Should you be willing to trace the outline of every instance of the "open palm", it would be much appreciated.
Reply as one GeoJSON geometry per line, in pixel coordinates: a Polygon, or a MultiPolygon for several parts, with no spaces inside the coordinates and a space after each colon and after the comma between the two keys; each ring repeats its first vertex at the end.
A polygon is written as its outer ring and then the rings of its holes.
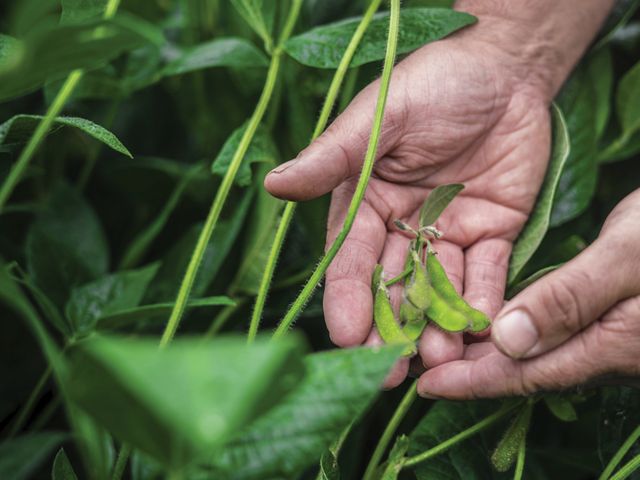
{"type": "MultiPolygon", "coordinates": [[[[548,101],[514,71],[505,67],[496,53],[480,48],[474,51],[452,39],[422,48],[397,65],[393,75],[375,169],[364,200],[348,238],[327,273],[324,301],[325,318],[332,340],[341,346],[380,342],[372,326],[372,298],[370,279],[376,263],[383,264],[386,279],[402,272],[410,239],[393,225],[398,218],[416,227],[419,209],[432,188],[447,183],[463,183],[465,188],[438,221],[437,226],[446,236],[434,244],[451,280],[470,304],[493,317],[502,306],[507,269],[512,243],[525,223],[544,177],[550,145],[548,101]]],[[[294,200],[310,199],[333,190],[328,226],[327,244],[332,243],[342,226],[358,177],[369,137],[379,82],[374,82],[362,91],[324,134],[292,161],[279,167],[266,178],[265,187],[276,196],[294,200]]],[[[462,357],[464,346],[461,334],[450,334],[429,326],[420,340],[419,350],[423,365],[430,367],[462,357]]],[[[407,361],[398,366],[389,380],[390,384],[399,383],[407,373],[407,361]]],[[[392,287],[392,299],[398,306],[401,296],[401,286],[392,287]]]]}

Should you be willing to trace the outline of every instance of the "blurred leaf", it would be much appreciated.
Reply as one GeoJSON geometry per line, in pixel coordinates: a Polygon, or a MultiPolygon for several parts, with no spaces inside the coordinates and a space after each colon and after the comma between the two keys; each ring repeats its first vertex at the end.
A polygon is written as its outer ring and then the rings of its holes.
{"type": "Polygon", "coordinates": [[[234,67],[253,67],[268,66],[268,58],[252,44],[243,38],[217,38],[211,41],[185,49],[165,67],[164,72],[165,76],[177,75],[213,67],[225,66],[234,67]]]}
{"type": "MultiPolygon", "coordinates": [[[[253,195],[253,190],[247,190],[228,219],[219,222],[207,247],[191,293],[193,297],[202,296],[215,277],[235,242],[246,217],[253,195]]],[[[160,268],[153,280],[145,297],[145,302],[153,303],[158,302],[174,302],[177,288],[183,276],[203,225],[199,224],[194,226],[180,239],[175,244],[164,257],[160,268]]]]}
{"type": "MultiPolygon", "coordinates": [[[[304,65],[319,68],[337,68],[350,40],[360,21],[360,18],[353,18],[321,26],[289,39],[285,45],[287,53],[304,65]]],[[[402,10],[397,50],[399,54],[408,53],[428,43],[441,39],[458,30],[477,21],[475,17],[465,13],[448,9],[430,8],[411,8],[402,10]]],[[[362,41],[351,62],[351,68],[383,59],[386,49],[389,12],[382,12],[375,15],[364,36],[362,41]]]]}
{"type": "MultiPolygon", "coordinates": [[[[252,176],[251,167],[252,163],[270,162],[275,164],[279,156],[277,149],[270,136],[264,128],[259,127],[254,136],[245,155],[242,160],[234,181],[239,186],[246,186],[250,185],[252,176]]],[[[225,143],[212,165],[211,170],[213,174],[223,176],[226,174],[235,153],[246,130],[247,125],[246,123],[234,131],[225,143]]]]}
{"type": "Polygon", "coordinates": [[[441,185],[433,189],[423,204],[420,211],[419,222],[420,227],[423,227],[433,225],[452,200],[464,189],[464,185],[460,184],[450,184],[448,185],[441,185]]]}
{"type": "Polygon", "coordinates": [[[231,286],[231,292],[239,291],[254,295],[258,293],[261,281],[275,236],[280,214],[284,206],[284,202],[270,195],[262,186],[264,176],[272,168],[274,164],[266,164],[261,166],[257,173],[254,187],[257,191],[256,200],[253,206],[248,222],[249,229],[246,235],[242,260],[231,286]]]}
{"type": "MultiPolygon", "coordinates": [[[[150,304],[124,310],[114,312],[101,317],[98,321],[98,328],[105,329],[119,328],[123,326],[134,324],[138,322],[160,317],[166,320],[174,307],[174,303],[159,303],[155,304],[150,304]]],[[[186,309],[209,307],[214,306],[230,306],[236,304],[231,298],[224,296],[214,296],[197,299],[190,299],[187,304],[186,309]]]]}
{"type": "Polygon", "coordinates": [[[559,394],[547,394],[543,397],[546,406],[557,419],[566,422],[571,422],[577,420],[577,413],[571,401],[567,396],[559,394]]]}
{"type": "MultiPolygon", "coordinates": [[[[13,44],[11,48],[8,62],[0,63],[0,101],[23,95],[40,87],[48,80],[53,80],[65,77],[71,70],[94,68],[103,64],[124,52],[140,46],[149,41],[148,32],[139,27],[143,24],[127,17],[119,17],[108,21],[98,21],[80,25],[64,26],[44,30],[40,29],[25,39],[13,44]]],[[[6,52],[6,48],[1,49],[6,52]]]]}
{"type": "Polygon", "coordinates": [[[88,21],[89,20],[98,20],[104,13],[108,0],[61,0],[62,10],[60,21],[62,25],[76,24],[88,21]]]}
{"type": "Polygon", "coordinates": [[[570,152],[570,146],[567,128],[563,115],[559,108],[554,104],[552,108],[553,116],[553,140],[550,160],[545,178],[532,213],[514,245],[508,272],[508,284],[512,284],[540,244],[548,229],[550,217],[555,195],[559,180],[570,152]]]}
{"type": "MultiPolygon", "coordinates": [[[[89,120],[76,117],[56,117],[54,121],[52,131],[55,131],[56,127],[67,126],[72,127],[92,137],[116,151],[131,158],[132,156],[128,149],[124,146],[114,134],[97,124],[89,120]]],[[[16,115],[0,125],[0,146],[4,144],[22,143],[27,141],[40,122],[45,117],[38,115],[16,115]]]]}
{"type": "Polygon", "coordinates": [[[29,229],[26,241],[26,250],[27,270],[30,277],[59,307],[66,303],[72,288],[102,276],[106,273],[109,261],[108,245],[102,228],[96,215],[89,204],[83,199],[78,191],[62,184],[53,193],[49,199],[46,209],[36,219],[29,229]]]}
{"type": "Polygon", "coordinates": [[[114,273],[103,277],[89,283],[73,288],[70,298],[66,305],[65,311],[75,333],[81,335],[85,335],[93,331],[99,319],[112,315],[118,312],[129,310],[139,305],[150,282],[157,272],[159,267],[157,263],[141,269],[114,273]]]}
{"type": "Polygon", "coordinates": [[[275,14],[275,8],[276,2],[269,0],[265,2],[262,0],[231,0],[232,4],[254,31],[262,38],[265,43],[269,43],[275,14]]]}
{"type": "Polygon", "coordinates": [[[77,480],[77,476],[63,448],[61,448],[56,455],[53,465],[52,472],[52,480],[77,480]]]}
{"type": "Polygon", "coordinates": [[[42,432],[38,433],[27,434],[4,442],[0,444],[0,478],[10,480],[20,480],[30,478],[36,470],[67,437],[67,434],[59,432],[42,432]]]}
{"type": "Polygon", "coordinates": [[[115,338],[100,337],[76,344],[69,352],[70,373],[66,381],[71,398],[121,440],[149,454],[166,466],[179,467],[204,454],[209,455],[223,444],[241,428],[269,409],[299,382],[303,374],[300,343],[292,338],[279,342],[262,340],[247,346],[245,338],[221,338],[211,342],[204,342],[200,339],[180,339],[160,351],[155,339],[128,340],[115,338]]]}
{"type": "Polygon", "coordinates": [[[599,34],[599,40],[594,48],[598,48],[608,43],[620,28],[624,26],[633,15],[640,4],[640,0],[617,0],[613,5],[613,9],[606,21],[599,34]]]}
{"type": "Polygon", "coordinates": [[[294,478],[307,467],[315,463],[341,431],[364,412],[378,393],[384,379],[401,352],[401,348],[392,347],[337,350],[309,355],[306,360],[307,375],[287,397],[269,413],[262,417],[232,440],[214,460],[213,465],[223,471],[221,478],[246,480],[272,478],[294,478]]]}

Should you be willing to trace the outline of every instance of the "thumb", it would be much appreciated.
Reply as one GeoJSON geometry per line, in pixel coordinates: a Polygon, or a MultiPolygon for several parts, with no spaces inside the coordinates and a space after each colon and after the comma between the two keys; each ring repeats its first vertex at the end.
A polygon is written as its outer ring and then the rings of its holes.
{"type": "MultiPolygon", "coordinates": [[[[301,152],[296,158],[285,163],[272,170],[265,179],[265,188],[276,197],[297,201],[315,198],[331,191],[345,180],[359,172],[367,149],[374,113],[379,86],[377,81],[363,90],[351,103],[347,109],[330,125],[326,131],[301,152]]],[[[390,132],[395,129],[389,129],[384,126],[377,154],[378,158],[386,153],[388,146],[392,140],[390,132]]],[[[393,124],[390,110],[388,107],[385,116],[385,124],[393,124]]]]}
{"type": "Polygon", "coordinates": [[[615,266],[621,264],[615,257],[615,248],[609,248],[606,241],[599,239],[575,258],[555,271],[543,277],[519,294],[505,306],[494,322],[492,328],[492,339],[499,349],[513,358],[529,358],[551,350],[602,316],[609,308],[627,295],[627,285],[634,282],[626,282],[626,274],[615,266]]]}

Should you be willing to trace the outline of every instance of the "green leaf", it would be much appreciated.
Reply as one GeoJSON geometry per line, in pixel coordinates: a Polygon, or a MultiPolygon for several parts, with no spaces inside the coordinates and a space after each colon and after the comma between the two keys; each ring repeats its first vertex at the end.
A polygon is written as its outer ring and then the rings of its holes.
{"type": "Polygon", "coordinates": [[[163,72],[165,76],[177,75],[208,68],[224,66],[231,67],[268,67],[268,58],[251,43],[241,38],[218,38],[213,40],[184,50],[166,66],[163,72]]]}
{"type": "Polygon", "coordinates": [[[527,403],[520,411],[504,434],[491,457],[492,465],[500,472],[505,472],[509,470],[516,460],[520,446],[525,440],[529,429],[533,407],[533,403],[527,403]]]}
{"type": "Polygon", "coordinates": [[[61,448],[56,455],[53,465],[52,472],[52,480],[77,480],[77,476],[63,448],[61,448]]]}
{"type": "MultiPolygon", "coordinates": [[[[349,42],[361,18],[351,18],[315,28],[288,40],[284,46],[287,53],[304,65],[319,68],[337,68],[343,56],[349,42]]],[[[411,8],[402,10],[397,50],[399,54],[411,52],[427,43],[439,40],[464,27],[477,22],[476,18],[466,13],[440,8],[411,8]]],[[[364,36],[362,41],[351,62],[351,68],[371,62],[382,60],[385,56],[389,18],[389,12],[382,12],[375,15],[364,36]]]]}
{"type": "Polygon", "coordinates": [[[63,25],[77,24],[92,20],[98,20],[104,13],[108,0],[61,0],[62,10],[60,22],[63,25]]]}
{"type": "Polygon", "coordinates": [[[264,176],[273,165],[267,163],[259,169],[256,176],[254,189],[258,192],[248,221],[249,229],[247,234],[243,252],[243,259],[232,283],[231,292],[239,291],[253,295],[258,293],[262,277],[276,232],[280,214],[284,206],[284,202],[270,195],[262,186],[264,176]]]}
{"type": "MultiPolygon", "coordinates": [[[[115,151],[131,158],[133,157],[129,151],[114,134],[97,124],[89,120],[76,117],[57,117],[54,121],[52,131],[62,126],[67,126],[72,127],[88,135],[101,142],[115,151]]],[[[15,116],[0,125],[0,145],[26,142],[43,118],[43,116],[37,115],[23,115],[15,116]]]]}
{"type": "Polygon", "coordinates": [[[338,460],[332,451],[329,449],[322,454],[320,462],[320,467],[317,480],[340,480],[340,470],[338,460]]]}
{"type": "Polygon", "coordinates": [[[404,435],[400,435],[396,440],[387,460],[386,465],[381,477],[381,480],[397,480],[401,470],[402,470],[405,455],[409,448],[410,444],[410,438],[404,435]]]}
{"type": "Polygon", "coordinates": [[[211,342],[204,342],[200,339],[180,339],[160,351],[155,339],[120,339],[113,337],[98,337],[79,343],[69,351],[70,371],[66,381],[70,397],[119,439],[147,453],[166,466],[176,468],[204,455],[210,455],[240,429],[268,410],[298,383],[303,375],[300,343],[293,338],[278,342],[262,340],[247,346],[245,338],[221,338],[211,342]]]}
{"type": "MultiPolygon", "coordinates": [[[[234,180],[237,185],[245,187],[251,184],[252,175],[251,168],[251,164],[265,162],[274,163],[278,160],[279,156],[277,149],[266,129],[259,127],[254,136],[244,157],[234,180]]],[[[235,130],[224,144],[220,152],[212,164],[211,170],[213,174],[223,176],[225,175],[229,167],[243,135],[244,135],[247,125],[246,123],[235,130]]]]}
{"type": "Polygon", "coordinates": [[[610,48],[604,48],[599,50],[590,56],[586,66],[590,82],[593,86],[595,97],[596,127],[596,138],[599,140],[602,136],[609,121],[611,106],[611,98],[613,91],[614,75],[612,54],[610,48]]]}
{"type": "Polygon", "coordinates": [[[140,23],[129,19],[118,18],[108,21],[104,20],[78,25],[59,26],[55,28],[38,29],[28,37],[11,46],[8,62],[0,63],[0,101],[4,101],[30,92],[39,88],[48,80],[54,80],[64,77],[72,70],[95,68],[126,51],[131,50],[150,41],[147,35],[138,28],[140,23]]]}
{"type": "MultiPolygon", "coordinates": [[[[170,314],[174,304],[168,303],[160,303],[144,305],[134,308],[114,312],[101,317],[98,321],[98,329],[114,329],[144,321],[160,318],[166,320],[170,314]]],[[[202,298],[189,300],[186,307],[188,309],[218,306],[232,306],[236,303],[230,298],[226,296],[213,296],[202,298]]]]}
{"type": "Polygon", "coordinates": [[[59,432],[43,432],[28,434],[4,442],[0,444],[0,478],[4,479],[19,480],[30,478],[36,470],[66,438],[67,434],[59,432]]]}
{"type": "Polygon", "coordinates": [[[567,127],[562,113],[555,103],[552,108],[553,116],[553,136],[551,156],[544,181],[537,200],[529,219],[514,245],[508,272],[508,284],[512,284],[540,244],[549,227],[551,211],[559,180],[570,152],[570,146],[567,127]]]}
{"type": "Polygon", "coordinates": [[[420,219],[419,224],[422,227],[433,225],[452,200],[464,189],[464,185],[460,184],[449,184],[447,185],[441,185],[433,189],[421,207],[419,218],[420,219]]]}
{"type": "Polygon", "coordinates": [[[115,314],[115,313],[132,309],[140,304],[150,282],[158,270],[160,264],[153,264],[147,267],[136,270],[119,272],[105,276],[87,284],[73,288],[65,309],[67,317],[70,321],[74,332],[79,335],[85,335],[93,331],[99,319],[115,314]]]}
{"type": "Polygon", "coordinates": [[[548,394],[544,396],[545,404],[554,416],[560,420],[566,422],[571,422],[578,419],[577,413],[572,403],[568,397],[558,394],[548,394]]]}
{"type": "Polygon", "coordinates": [[[344,428],[360,416],[372,402],[390,368],[399,356],[402,349],[397,347],[364,348],[337,350],[310,355],[306,358],[307,375],[289,395],[271,411],[242,432],[213,460],[214,466],[221,470],[220,478],[246,480],[272,478],[294,478],[307,467],[314,464],[344,428]]]}
{"type": "Polygon", "coordinates": [[[53,193],[48,201],[47,207],[36,219],[29,229],[26,241],[26,251],[27,269],[29,276],[57,306],[64,306],[73,287],[95,279],[105,274],[109,263],[109,255],[107,242],[103,230],[95,213],[78,191],[62,184],[53,193]]]}
{"type": "Polygon", "coordinates": [[[275,14],[275,7],[276,3],[271,0],[266,0],[266,7],[264,0],[231,0],[232,4],[250,26],[262,39],[266,44],[270,44],[271,33],[275,14]]]}
{"type": "Polygon", "coordinates": [[[559,268],[563,264],[559,264],[553,265],[541,269],[509,288],[505,298],[510,299],[514,297],[519,293],[524,290],[531,285],[541,278],[555,270],[559,268]]]}

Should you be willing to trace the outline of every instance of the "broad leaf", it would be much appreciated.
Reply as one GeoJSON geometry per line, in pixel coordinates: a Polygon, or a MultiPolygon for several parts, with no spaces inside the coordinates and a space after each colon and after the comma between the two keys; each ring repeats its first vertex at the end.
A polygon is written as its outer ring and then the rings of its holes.
{"type": "Polygon", "coordinates": [[[300,381],[304,371],[300,356],[300,343],[291,338],[281,342],[262,340],[248,346],[243,338],[223,338],[204,343],[201,339],[182,339],[159,351],[156,339],[125,340],[112,337],[98,337],[78,344],[69,351],[70,373],[66,381],[70,396],[79,405],[121,440],[147,453],[166,466],[179,467],[205,454],[211,454],[240,429],[273,406],[300,381]]]}
{"type": "Polygon", "coordinates": [[[57,432],[42,432],[38,433],[27,434],[7,441],[0,444],[0,478],[4,479],[19,480],[30,478],[34,472],[53,452],[66,438],[68,434],[57,432]]]}
{"type": "Polygon", "coordinates": [[[401,348],[393,347],[384,347],[376,349],[363,348],[329,351],[308,356],[306,361],[307,375],[290,395],[270,412],[241,433],[214,459],[214,466],[224,472],[219,478],[247,480],[271,478],[294,478],[307,467],[314,464],[344,428],[360,416],[372,402],[390,368],[399,356],[401,348]]]}
{"type": "MultiPolygon", "coordinates": [[[[337,68],[343,56],[348,44],[360,21],[360,18],[351,18],[315,28],[288,40],[285,45],[287,53],[304,65],[320,68],[337,68]]],[[[399,54],[411,52],[427,43],[439,40],[464,27],[476,22],[476,18],[468,14],[448,9],[432,8],[409,8],[401,11],[400,27],[397,50],[399,54]]],[[[375,15],[364,36],[362,41],[351,62],[351,68],[371,62],[382,60],[385,56],[389,18],[389,12],[382,12],[375,15]]]]}
{"type": "Polygon", "coordinates": [[[93,331],[99,319],[112,315],[118,312],[129,310],[139,305],[150,282],[157,272],[159,265],[155,264],[141,269],[114,273],[73,289],[69,300],[66,305],[66,316],[70,321],[76,334],[85,335],[93,331]]]}
{"type": "MultiPolygon", "coordinates": [[[[76,117],[57,117],[54,121],[52,130],[65,126],[74,128],[90,136],[106,145],[117,152],[121,153],[131,158],[132,156],[129,151],[114,134],[97,124],[89,120],[76,117]]],[[[16,115],[0,125],[0,145],[26,142],[37,127],[43,117],[39,115],[16,115]]]]}
{"type": "Polygon", "coordinates": [[[420,212],[419,221],[420,227],[429,226],[434,224],[441,214],[453,199],[464,189],[464,185],[460,184],[451,184],[447,185],[441,185],[432,190],[422,206],[420,212]]]}
{"type": "Polygon", "coordinates": [[[103,230],[95,213],[77,191],[67,186],[62,185],[57,188],[48,201],[47,209],[39,215],[28,231],[26,242],[26,250],[27,270],[30,277],[58,306],[64,306],[72,288],[97,278],[106,273],[109,261],[109,255],[107,243],[103,230]]]}
{"type": "Polygon", "coordinates": [[[78,25],[61,26],[51,29],[39,29],[29,37],[17,44],[13,43],[9,55],[8,61],[0,64],[0,102],[5,100],[28,93],[40,87],[48,80],[53,80],[65,77],[71,70],[94,68],[103,64],[122,53],[149,42],[149,38],[139,29],[140,23],[129,18],[106,21],[99,21],[78,25]]]}
{"type": "Polygon", "coordinates": [[[97,20],[103,16],[108,0],[61,0],[62,10],[60,21],[62,25],[76,24],[92,20],[97,20]]]}
{"type": "Polygon", "coordinates": [[[52,470],[52,480],[77,480],[77,476],[63,448],[61,448],[56,455],[53,465],[52,470]]]}
{"type": "Polygon", "coordinates": [[[544,181],[533,210],[530,215],[529,219],[514,245],[508,272],[508,284],[513,283],[524,266],[539,246],[549,226],[551,212],[559,180],[570,152],[570,146],[567,127],[562,113],[555,103],[552,109],[553,115],[553,135],[551,156],[544,181]]]}
{"type": "MultiPolygon", "coordinates": [[[[251,184],[252,173],[251,168],[252,164],[256,163],[265,162],[276,163],[279,157],[277,149],[271,138],[266,130],[262,128],[258,128],[242,160],[234,181],[238,186],[247,186],[251,184]]],[[[246,130],[246,123],[234,131],[225,143],[216,158],[212,164],[211,170],[213,174],[223,176],[225,175],[230,165],[234,155],[246,130]]]]}
{"type": "Polygon", "coordinates": [[[251,43],[241,38],[218,38],[213,40],[184,50],[166,66],[163,72],[165,76],[177,75],[208,68],[224,66],[233,67],[263,67],[268,66],[268,58],[251,43]]]}

